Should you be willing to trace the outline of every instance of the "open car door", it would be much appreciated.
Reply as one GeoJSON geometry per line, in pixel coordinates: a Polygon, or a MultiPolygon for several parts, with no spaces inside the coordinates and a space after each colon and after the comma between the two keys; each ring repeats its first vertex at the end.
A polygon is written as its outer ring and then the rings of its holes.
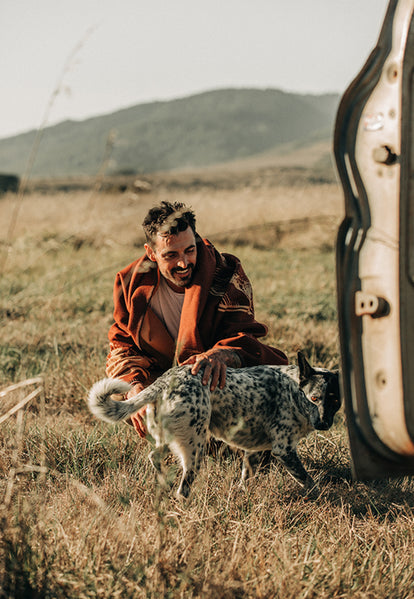
{"type": "Polygon", "coordinates": [[[337,244],[337,291],[343,391],[350,443],[354,477],[362,480],[414,474],[414,134],[413,125],[414,103],[414,0],[390,0],[378,42],[361,71],[344,94],[338,110],[334,140],[335,160],[344,192],[345,216],[338,231],[337,244]]]}

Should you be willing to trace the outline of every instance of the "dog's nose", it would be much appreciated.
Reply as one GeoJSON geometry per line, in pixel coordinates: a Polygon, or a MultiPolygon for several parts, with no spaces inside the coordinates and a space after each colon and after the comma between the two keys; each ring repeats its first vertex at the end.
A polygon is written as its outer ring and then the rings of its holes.
{"type": "Polygon", "coordinates": [[[327,430],[329,429],[331,425],[328,423],[324,421],[321,421],[314,427],[318,430],[327,430]]]}

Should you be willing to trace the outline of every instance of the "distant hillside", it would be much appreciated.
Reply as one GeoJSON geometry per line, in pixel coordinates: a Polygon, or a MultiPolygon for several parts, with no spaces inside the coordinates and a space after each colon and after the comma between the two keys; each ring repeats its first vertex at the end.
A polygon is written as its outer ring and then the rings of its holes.
{"type": "MultiPolygon", "coordinates": [[[[66,176],[95,175],[100,169],[111,132],[115,133],[115,140],[106,173],[145,173],[191,167],[201,167],[251,157],[292,142],[298,145],[330,138],[339,96],[332,94],[317,96],[286,93],[279,90],[227,89],[207,92],[176,100],[143,104],[82,121],[66,121],[45,130],[32,172],[34,176],[66,176]]],[[[35,134],[35,131],[0,140],[0,172],[23,173],[35,134]]]]}

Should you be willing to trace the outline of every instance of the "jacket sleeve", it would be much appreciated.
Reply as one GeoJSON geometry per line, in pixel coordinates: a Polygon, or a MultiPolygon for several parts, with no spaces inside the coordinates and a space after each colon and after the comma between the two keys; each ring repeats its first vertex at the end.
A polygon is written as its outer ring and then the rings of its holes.
{"type": "Polygon", "coordinates": [[[160,373],[157,367],[156,360],[143,354],[137,347],[132,347],[121,346],[110,343],[110,351],[107,357],[106,366],[106,373],[108,377],[115,378],[119,378],[131,384],[141,383],[144,388],[154,381],[160,373]]]}
{"type": "Polygon", "coordinates": [[[236,350],[242,361],[243,366],[253,366],[263,364],[283,365],[288,363],[287,356],[280,350],[263,343],[258,339],[266,336],[268,331],[267,327],[255,319],[252,288],[249,280],[239,262],[218,307],[218,314],[221,321],[217,327],[218,334],[213,347],[229,347],[236,350]]]}
{"type": "Polygon", "coordinates": [[[148,386],[160,374],[156,358],[147,355],[137,346],[133,338],[130,328],[130,311],[128,307],[128,285],[121,273],[117,273],[114,287],[114,323],[109,330],[108,336],[110,345],[110,351],[107,358],[106,367],[106,375],[112,378],[120,378],[132,384],[140,383],[144,386],[148,386]]]}
{"type": "MultiPolygon", "coordinates": [[[[283,365],[287,364],[288,360],[285,354],[280,350],[271,346],[260,342],[255,334],[240,331],[239,326],[239,332],[235,333],[229,330],[224,338],[217,341],[213,347],[222,348],[231,348],[236,351],[240,358],[244,367],[260,365],[260,364],[283,365]]],[[[225,330],[222,331],[225,335],[225,330]]]]}

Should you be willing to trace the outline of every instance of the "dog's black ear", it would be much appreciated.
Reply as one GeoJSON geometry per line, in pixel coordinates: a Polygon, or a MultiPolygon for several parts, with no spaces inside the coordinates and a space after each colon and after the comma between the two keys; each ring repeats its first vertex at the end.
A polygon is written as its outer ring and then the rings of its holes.
{"type": "Polygon", "coordinates": [[[302,352],[298,351],[297,355],[300,377],[300,381],[308,380],[314,373],[315,372],[314,370],[308,362],[306,358],[302,352]]]}

